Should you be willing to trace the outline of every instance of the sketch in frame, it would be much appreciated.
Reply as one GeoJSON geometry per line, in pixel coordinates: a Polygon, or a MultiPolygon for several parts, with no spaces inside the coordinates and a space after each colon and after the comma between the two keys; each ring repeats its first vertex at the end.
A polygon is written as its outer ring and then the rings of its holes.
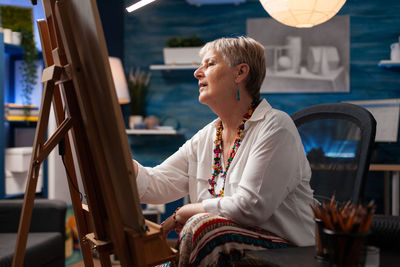
{"type": "Polygon", "coordinates": [[[261,93],[320,93],[349,92],[350,30],[350,21],[349,16],[336,16],[327,22],[311,28],[297,28],[286,26],[272,19],[259,18],[247,20],[247,35],[262,43],[265,47],[265,53],[267,60],[267,70],[266,77],[261,88],[261,93]]]}

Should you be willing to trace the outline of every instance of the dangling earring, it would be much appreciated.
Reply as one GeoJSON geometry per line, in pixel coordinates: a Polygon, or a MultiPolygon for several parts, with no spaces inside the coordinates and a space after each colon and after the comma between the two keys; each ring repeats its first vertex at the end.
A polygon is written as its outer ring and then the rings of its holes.
{"type": "Polygon", "coordinates": [[[240,92],[238,87],[237,92],[237,100],[240,101],[240,92]]]}

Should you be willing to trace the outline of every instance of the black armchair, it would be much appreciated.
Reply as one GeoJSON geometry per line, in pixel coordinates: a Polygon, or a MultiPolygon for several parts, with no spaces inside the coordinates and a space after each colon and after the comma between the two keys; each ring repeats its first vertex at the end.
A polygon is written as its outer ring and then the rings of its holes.
{"type": "Polygon", "coordinates": [[[371,152],[375,138],[376,126],[376,122],[370,112],[359,106],[346,103],[330,103],[312,106],[299,111],[291,115],[299,131],[312,171],[312,175],[310,183],[313,190],[315,198],[321,201],[329,200],[333,194],[339,202],[351,200],[354,204],[362,200],[366,177],[369,167],[371,152]]]}
{"type": "Polygon", "coordinates": [[[368,238],[368,244],[373,245],[385,250],[393,250],[400,251],[400,242],[399,244],[400,236],[400,216],[380,215],[374,215],[370,230],[371,232],[368,238]]]}
{"type": "MultiPolygon", "coordinates": [[[[65,215],[67,206],[63,201],[43,199],[35,199],[34,206],[24,261],[24,266],[65,266],[65,215]]],[[[19,221],[21,213],[23,200],[0,200],[0,267],[11,266],[15,248],[17,236],[19,221]]]]}

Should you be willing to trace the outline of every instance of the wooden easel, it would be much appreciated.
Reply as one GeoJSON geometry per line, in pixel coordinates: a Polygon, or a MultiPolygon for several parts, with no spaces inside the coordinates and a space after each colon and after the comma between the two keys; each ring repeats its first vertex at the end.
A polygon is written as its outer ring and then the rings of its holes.
{"type": "Polygon", "coordinates": [[[111,266],[110,254],[117,254],[122,266],[149,266],[176,259],[177,253],[162,239],[159,225],[144,220],[137,197],[136,183],[132,183],[133,169],[128,150],[129,146],[121,131],[125,134],[122,119],[112,115],[120,113],[110,73],[104,39],[95,0],[71,0],[67,1],[43,0],[46,19],[38,21],[45,66],[42,78],[44,87],[39,118],[36,130],[27,184],[13,263],[13,267],[19,267],[23,265],[24,256],[32,212],[38,175],[41,164],[49,154],[60,142],[65,149],[63,157],[68,177],[68,184],[77,225],[82,253],[85,266],[93,266],[92,249],[97,249],[102,266],[111,266]],[[106,73],[97,78],[103,81],[105,95],[96,100],[110,111],[110,117],[105,117],[94,109],[89,109],[96,104],[93,99],[98,93],[86,88],[93,89],[96,84],[85,76],[85,66],[80,61],[90,61],[90,57],[79,55],[79,49],[85,45],[80,43],[79,38],[73,40],[74,29],[71,23],[78,23],[77,27],[95,29],[92,43],[99,41],[99,46],[94,45],[94,52],[98,48],[100,63],[108,62],[102,70],[98,62],[86,63],[89,72],[96,68],[106,73]],[[71,146],[75,146],[76,156],[84,188],[87,205],[82,204],[80,193],[76,190],[78,183],[71,146]],[[46,141],[46,134],[51,104],[52,103],[58,127],[54,134],[46,141]],[[108,125],[103,120],[117,120],[110,124],[118,129],[108,129],[108,125]],[[115,139],[116,147],[121,149],[120,153],[114,149],[114,144],[110,144],[110,137],[115,139]],[[77,13],[78,7],[83,9],[83,13],[88,19],[77,13]],[[86,20],[90,21],[85,25],[78,25],[86,20]]]}

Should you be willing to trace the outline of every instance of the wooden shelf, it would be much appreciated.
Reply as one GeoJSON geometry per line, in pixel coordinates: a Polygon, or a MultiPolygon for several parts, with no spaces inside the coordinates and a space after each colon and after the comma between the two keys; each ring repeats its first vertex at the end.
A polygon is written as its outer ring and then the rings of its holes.
{"type": "Polygon", "coordinates": [[[177,133],[177,131],[173,129],[133,129],[126,129],[127,136],[128,135],[176,135],[177,133]]]}
{"type": "Polygon", "coordinates": [[[399,68],[400,66],[400,61],[383,60],[381,60],[378,64],[379,67],[392,68],[399,68]]]}
{"type": "Polygon", "coordinates": [[[193,70],[198,68],[200,66],[196,65],[190,64],[187,64],[183,65],[150,65],[150,70],[193,70]]]}
{"type": "Polygon", "coordinates": [[[283,71],[275,72],[267,68],[266,79],[269,83],[264,83],[261,87],[261,93],[265,93],[276,92],[276,88],[280,88],[284,83],[286,86],[286,88],[281,88],[280,91],[282,93],[293,93],[300,92],[304,93],[327,92],[325,91],[334,92],[343,92],[343,88],[347,88],[346,87],[347,74],[342,66],[334,70],[332,70],[327,73],[323,75],[318,75],[310,72],[300,73],[295,73],[292,71],[283,71]]]}

